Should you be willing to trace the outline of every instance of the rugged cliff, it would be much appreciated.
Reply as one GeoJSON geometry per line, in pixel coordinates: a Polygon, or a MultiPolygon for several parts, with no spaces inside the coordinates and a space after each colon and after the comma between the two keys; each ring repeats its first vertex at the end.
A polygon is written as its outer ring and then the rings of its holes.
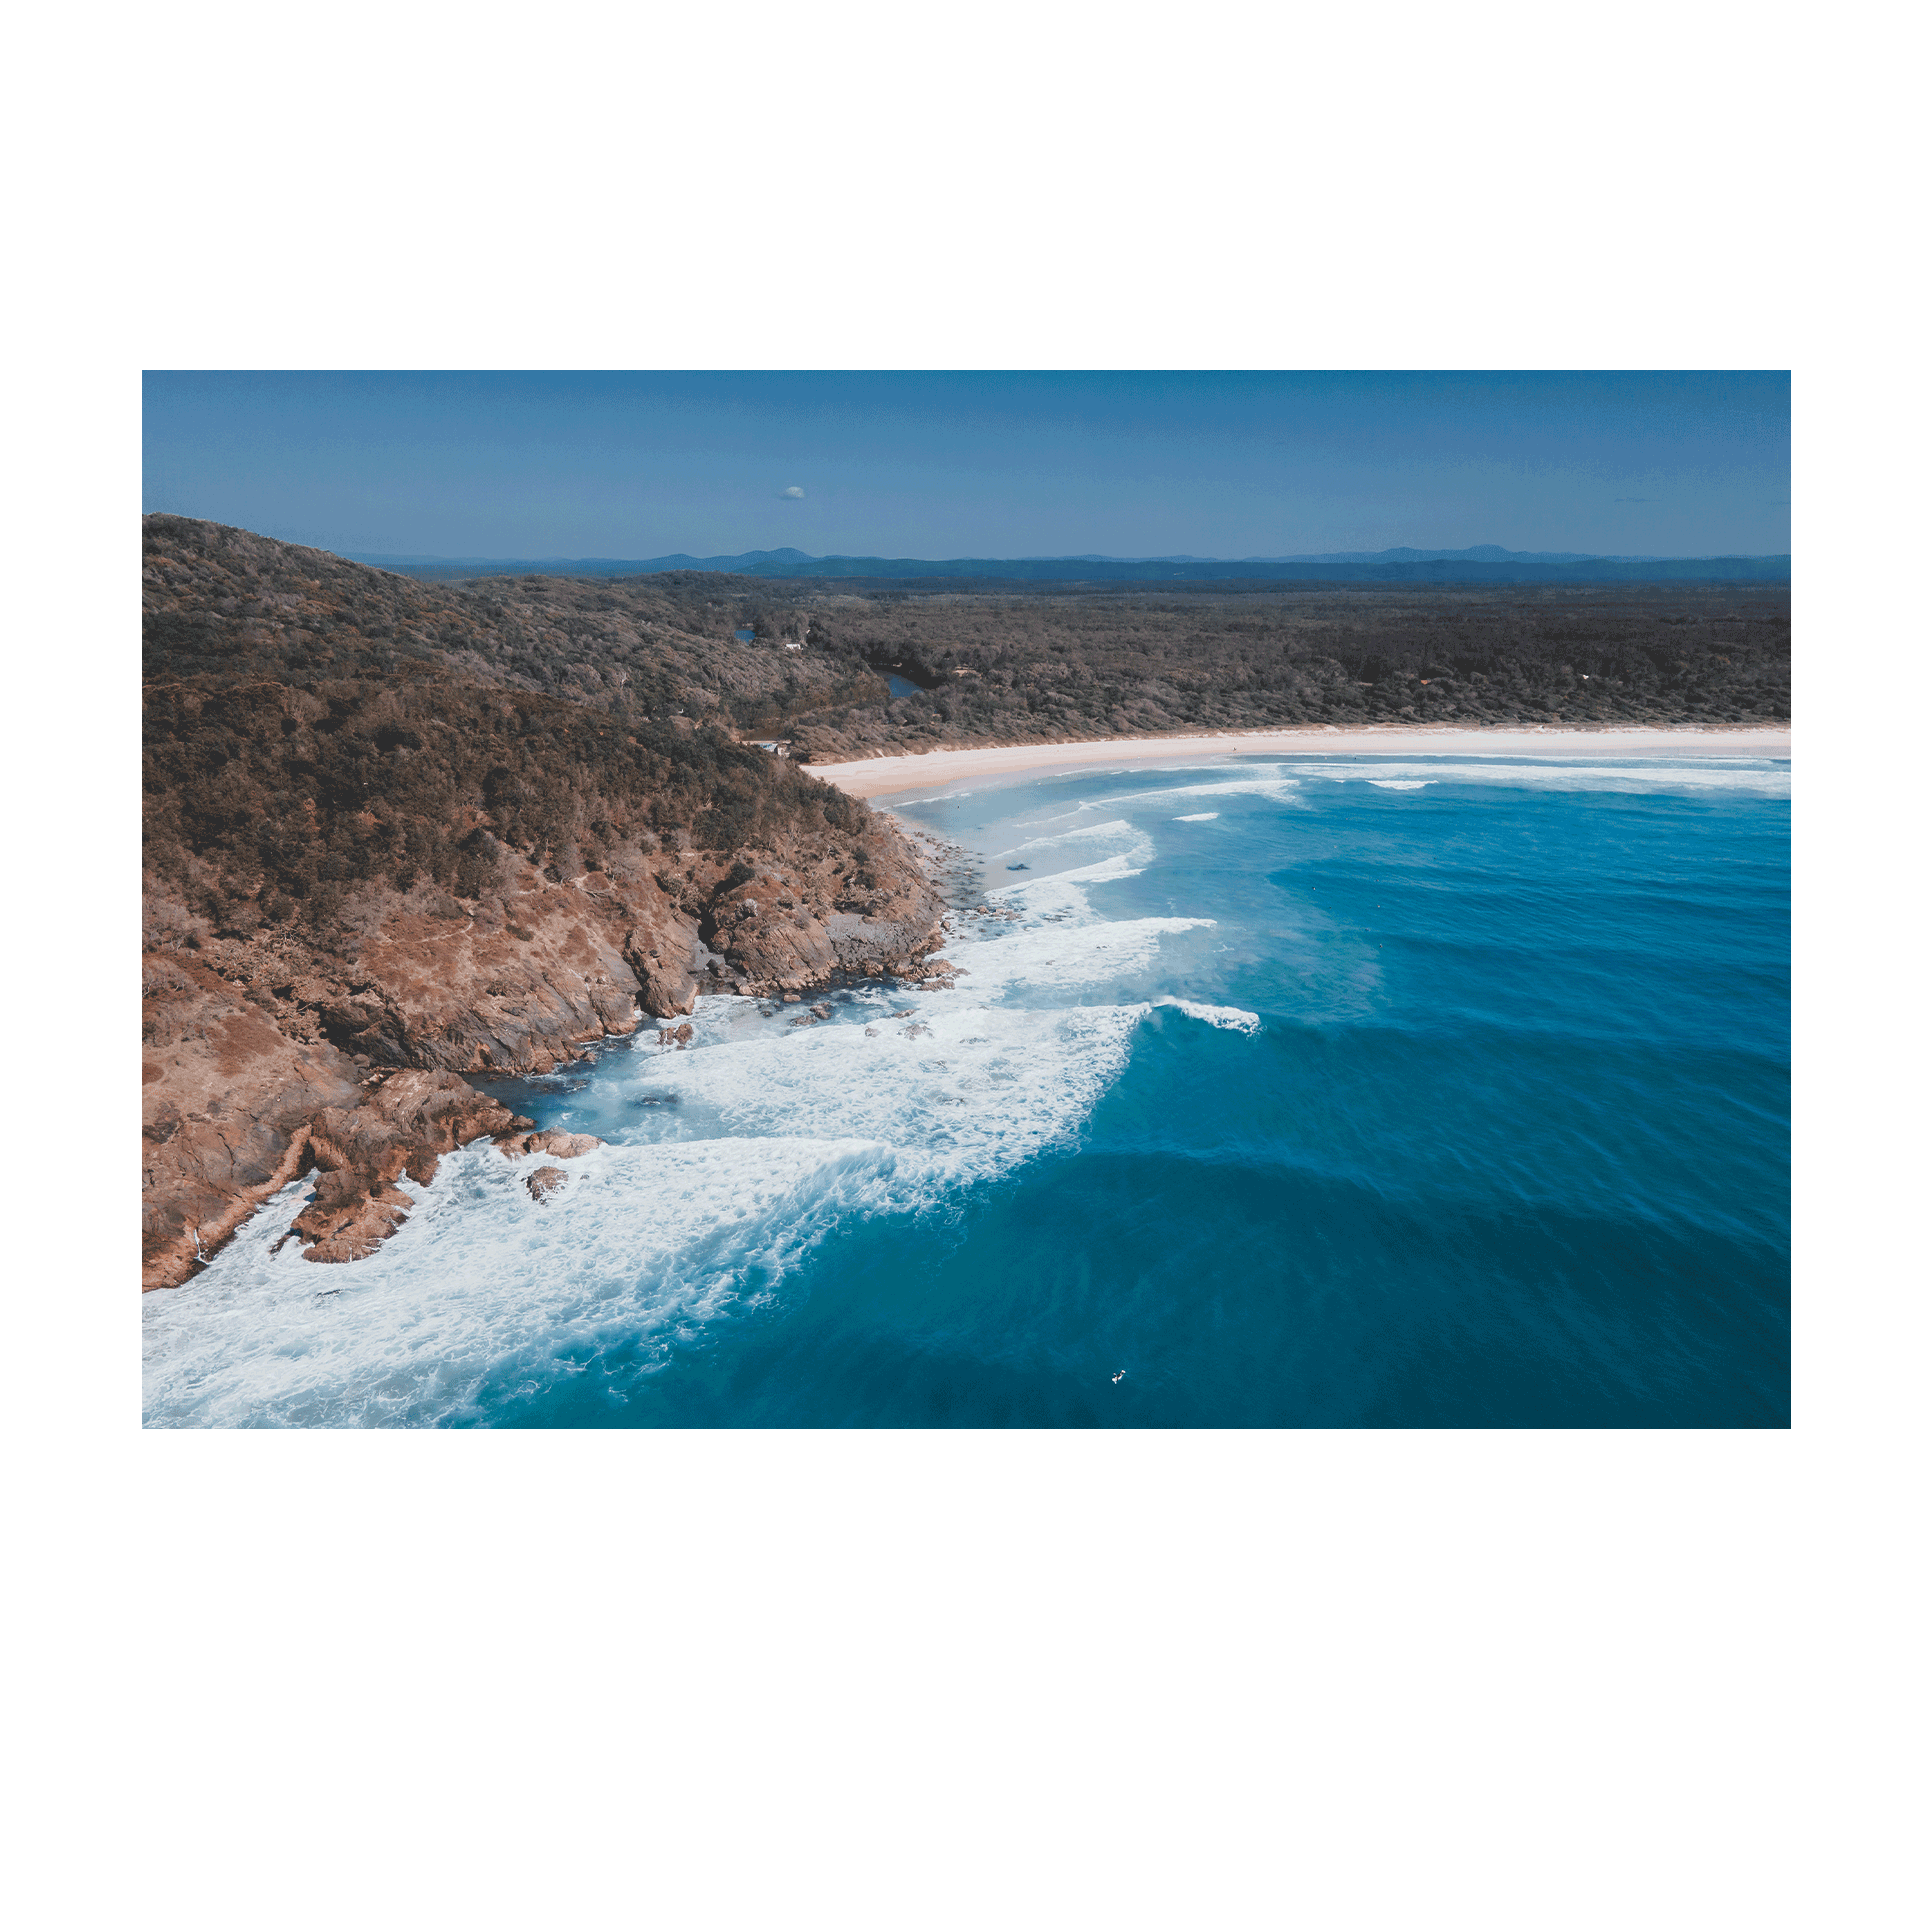
{"type": "Polygon", "coordinates": [[[311,1258],[355,1257],[404,1217],[399,1173],[429,1180],[440,1152],[526,1126],[459,1075],[541,1069],[641,1017],[686,1012],[700,992],[802,992],[842,975],[922,977],[942,904],[903,836],[879,815],[681,708],[689,658],[745,673],[713,637],[658,621],[625,630],[611,670],[605,629],[530,624],[509,610],[231,529],[155,516],[146,523],[145,1285],[178,1285],[264,1196],[307,1169],[322,1175],[301,1231],[311,1258]]]}

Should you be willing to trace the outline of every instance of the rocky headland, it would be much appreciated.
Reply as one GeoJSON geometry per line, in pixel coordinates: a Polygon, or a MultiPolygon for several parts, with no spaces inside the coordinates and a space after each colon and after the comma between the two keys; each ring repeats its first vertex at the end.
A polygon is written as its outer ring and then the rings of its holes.
{"type": "Polygon", "coordinates": [[[941,894],[906,836],[885,818],[738,738],[724,721],[673,711],[689,659],[722,643],[657,621],[652,674],[644,639],[630,635],[622,671],[574,673],[591,644],[476,610],[453,589],[430,587],[228,528],[155,516],[146,522],[146,761],[143,1286],[186,1281],[263,1198],[310,1172],[316,1189],[294,1229],[315,1261],[359,1258],[406,1217],[401,1176],[427,1184],[441,1155],[480,1139],[522,1140],[531,1126],[461,1076],[542,1071],[646,1017],[684,1014],[701,993],[801,994],[849,978],[936,978],[941,894]]]}

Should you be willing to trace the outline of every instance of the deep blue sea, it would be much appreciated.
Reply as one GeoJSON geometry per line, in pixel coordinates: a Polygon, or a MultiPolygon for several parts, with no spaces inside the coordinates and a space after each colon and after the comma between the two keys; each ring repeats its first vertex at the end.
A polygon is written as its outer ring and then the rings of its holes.
{"type": "Polygon", "coordinates": [[[605,1137],[546,1207],[487,1142],[447,1159],[402,1232],[364,1263],[320,1268],[272,1248],[309,1188],[283,1192],[186,1288],[145,1297],[149,1424],[1233,1426],[1777,1426],[1789,1422],[1789,777],[1785,761],[1594,761],[1298,756],[1080,773],[895,798],[897,817],[978,857],[981,894],[953,920],[953,990],[873,989],[783,1003],[703,1000],[690,1048],[662,1048],[654,1022],[565,1074],[515,1083],[505,1097],[542,1122],[605,1137]]]}

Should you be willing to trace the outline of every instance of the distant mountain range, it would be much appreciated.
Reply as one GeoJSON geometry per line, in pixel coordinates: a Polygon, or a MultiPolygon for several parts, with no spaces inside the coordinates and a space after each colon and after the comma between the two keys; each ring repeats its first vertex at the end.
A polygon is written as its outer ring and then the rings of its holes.
{"type": "Polygon", "coordinates": [[[1212,580],[1447,582],[1765,581],[1782,583],[1790,578],[1790,555],[1659,558],[1509,551],[1494,544],[1454,550],[1396,548],[1370,553],[1354,552],[1230,560],[1178,555],[1132,560],[1086,555],[1018,559],[968,558],[941,560],[834,555],[819,558],[791,548],[701,558],[683,553],[642,560],[553,558],[490,560],[352,553],[340,557],[414,577],[440,579],[522,574],[617,577],[691,570],[770,579],[1083,581],[1123,584],[1129,581],[1212,580]]]}

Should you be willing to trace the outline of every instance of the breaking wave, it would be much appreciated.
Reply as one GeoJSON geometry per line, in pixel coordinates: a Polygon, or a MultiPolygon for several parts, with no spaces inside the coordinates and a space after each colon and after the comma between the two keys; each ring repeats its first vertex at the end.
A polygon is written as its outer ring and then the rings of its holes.
{"type": "Polygon", "coordinates": [[[1260,1020],[1258,1015],[1235,1008],[1207,1005],[1176,998],[1166,998],[1153,1003],[1156,1008],[1172,1008],[1188,1017],[1223,1030],[1250,1034],[1259,1030],[1260,1020]]]}

